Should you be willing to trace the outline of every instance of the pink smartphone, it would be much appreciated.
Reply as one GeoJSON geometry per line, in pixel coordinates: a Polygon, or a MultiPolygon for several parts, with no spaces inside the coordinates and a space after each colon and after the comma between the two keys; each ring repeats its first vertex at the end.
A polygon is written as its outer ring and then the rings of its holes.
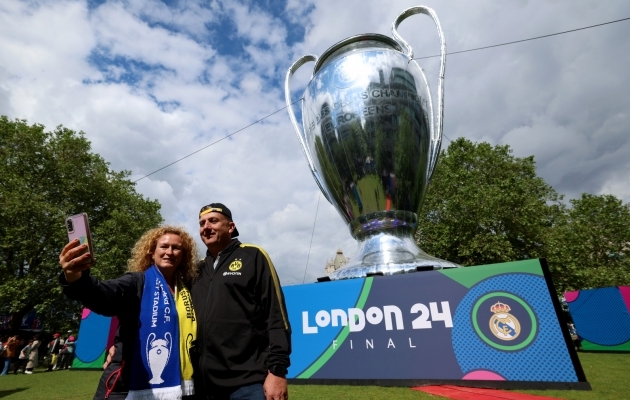
{"type": "MultiPolygon", "coordinates": [[[[81,213],[79,214],[70,216],[66,218],[66,225],[69,241],[79,238],[80,244],[87,244],[88,248],[85,251],[90,253],[90,258],[81,264],[93,264],[95,261],[92,240],[89,228],[87,213],[81,213]]],[[[84,251],[81,255],[85,253],[84,251]]]]}

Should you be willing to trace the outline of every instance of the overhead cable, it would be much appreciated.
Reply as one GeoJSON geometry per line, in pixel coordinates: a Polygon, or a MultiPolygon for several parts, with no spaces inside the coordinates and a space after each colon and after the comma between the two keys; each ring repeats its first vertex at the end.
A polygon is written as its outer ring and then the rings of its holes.
{"type": "MultiPolygon", "coordinates": [[[[475,51],[497,47],[509,45],[524,42],[550,37],[583,30],[615,23],[630,20],[630,17],[589,26],[565,31],[530,38],[487,46],[476,48],[452,52],[447,52],[447,55],[451,55],[458,54],[475,51]]],[[[422,57],[414,58],[415,60],[432,58],[442,56],[438,54],[439,55],[426,56],[422,57]]]]}
{"type": "MultiPolygon", "coordinates": [[[[199,152],[232,136],[272,116],[283,110],[287,108],[287,106],[285,106],[255,121],[250,124],[231,133],[203,147],[199,149],[156,170],[132,182],[135,183],[179,162],[199,152]]],[[[291,103],[294,104],[303,99],[301,98],[291,103]]]]}
{"type": "MultiPolygon", "coordinates": [[[[498,47],[520,43],[545,38],[570,33],[593,28],[620,22],[630,20],[630,17],[621,19],[574,29],[525,39],[492,45],[447,53],[447,55],[452,55],[498,47]]],[[[132,182],[135,183],[177,163],[197,153],[234,135],[270,117],[287,108],[287,106],[285,106],[252,123],[229,134],[195,151],[160,168],[132,182]]],[[[416,60],[440,57],[440,55],[434,55],[428,56],[413,58],[416,60]]],[[[301,98],[291,103],[294,104],[303,99],[301,98]]]]}
{"type": "Polygon", "coordinates": [[[305,282],[306,274],[310,257],[310,255],[315,228],[315,224],[316,224],[319,206],[320,201],[321,197],[321,193],[320,191],[318,198],[318,199],[315,216],[313,226],[311,238],[309,246],[309,249],[306,262],[304,275],[303,279],[303,283],[305,282]]]}

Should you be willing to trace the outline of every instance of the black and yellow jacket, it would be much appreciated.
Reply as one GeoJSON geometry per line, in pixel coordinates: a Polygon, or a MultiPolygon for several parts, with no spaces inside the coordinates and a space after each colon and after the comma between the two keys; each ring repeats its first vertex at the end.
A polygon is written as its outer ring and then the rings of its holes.
{"type": "Polygon", "coordinates": [[[269,368],[276,365],[286,367],[290,365],[289,356],[291,351],[290,328],[283,294],[277,274],[270,259],[264,250],[256,246],[241,243],[234,238],[229,246],[219,253],[216,261],[210,253],[200,264],[200,276],[193,285],[192,292],[193,303],[198,324],[198,335],[196,343],[199,357],[199,366],[195,366],[196,388],[197,393],[207,393],[212,385],[229,388],[265,381],[269,368]]]}

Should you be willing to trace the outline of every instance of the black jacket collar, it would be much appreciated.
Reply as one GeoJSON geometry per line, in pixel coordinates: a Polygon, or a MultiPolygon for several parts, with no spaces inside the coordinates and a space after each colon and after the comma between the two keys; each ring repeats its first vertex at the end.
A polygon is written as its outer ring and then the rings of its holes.
{"type": "MultiPolygon", "coordinates": [[[[238,239],[233,238],[230,243],[229,245],[219,252],[219,256],[231,253],[236,248],[240,247],[241,243],[238,239]]],[[[214,261],[214,257],[213,256],[210,252],[211,251],[207,250],[206,255],[207,258],[209,258],[214,261]]]]}

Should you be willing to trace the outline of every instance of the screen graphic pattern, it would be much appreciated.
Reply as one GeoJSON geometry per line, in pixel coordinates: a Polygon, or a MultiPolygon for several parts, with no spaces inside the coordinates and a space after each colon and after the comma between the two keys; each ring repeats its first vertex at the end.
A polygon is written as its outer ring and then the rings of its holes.
{"type": "MultiPolygon", "coordinates": [[[[544,278],[540,276],[528,274],[511,274],[509,275],[500,275],[483,280],[471,288],[458,307],[453,320],[454,327],[452,332],[453,348],[460,366],[465,375],[477,371],[481,371],[497,375],[511,381],[540,381],[577,382],[578,378],[575,372],[560,329],[544,278]],[[495,292],[499,298],[502,293],[509,293],[537,311],[536,315],[537,329],[535,336],[527,346],[510,351],[509,349],[500,350],[486,343],[475,330],[472,318],[474,305],[484,296],[495,292]],[[539,362],[545,359],[558,360],[553,365],[539,362]]],[[[528,337],[531,332],[520,332],[528,337]]],[[[532,329],[531,321],[528,326],[532,329]]]]}

